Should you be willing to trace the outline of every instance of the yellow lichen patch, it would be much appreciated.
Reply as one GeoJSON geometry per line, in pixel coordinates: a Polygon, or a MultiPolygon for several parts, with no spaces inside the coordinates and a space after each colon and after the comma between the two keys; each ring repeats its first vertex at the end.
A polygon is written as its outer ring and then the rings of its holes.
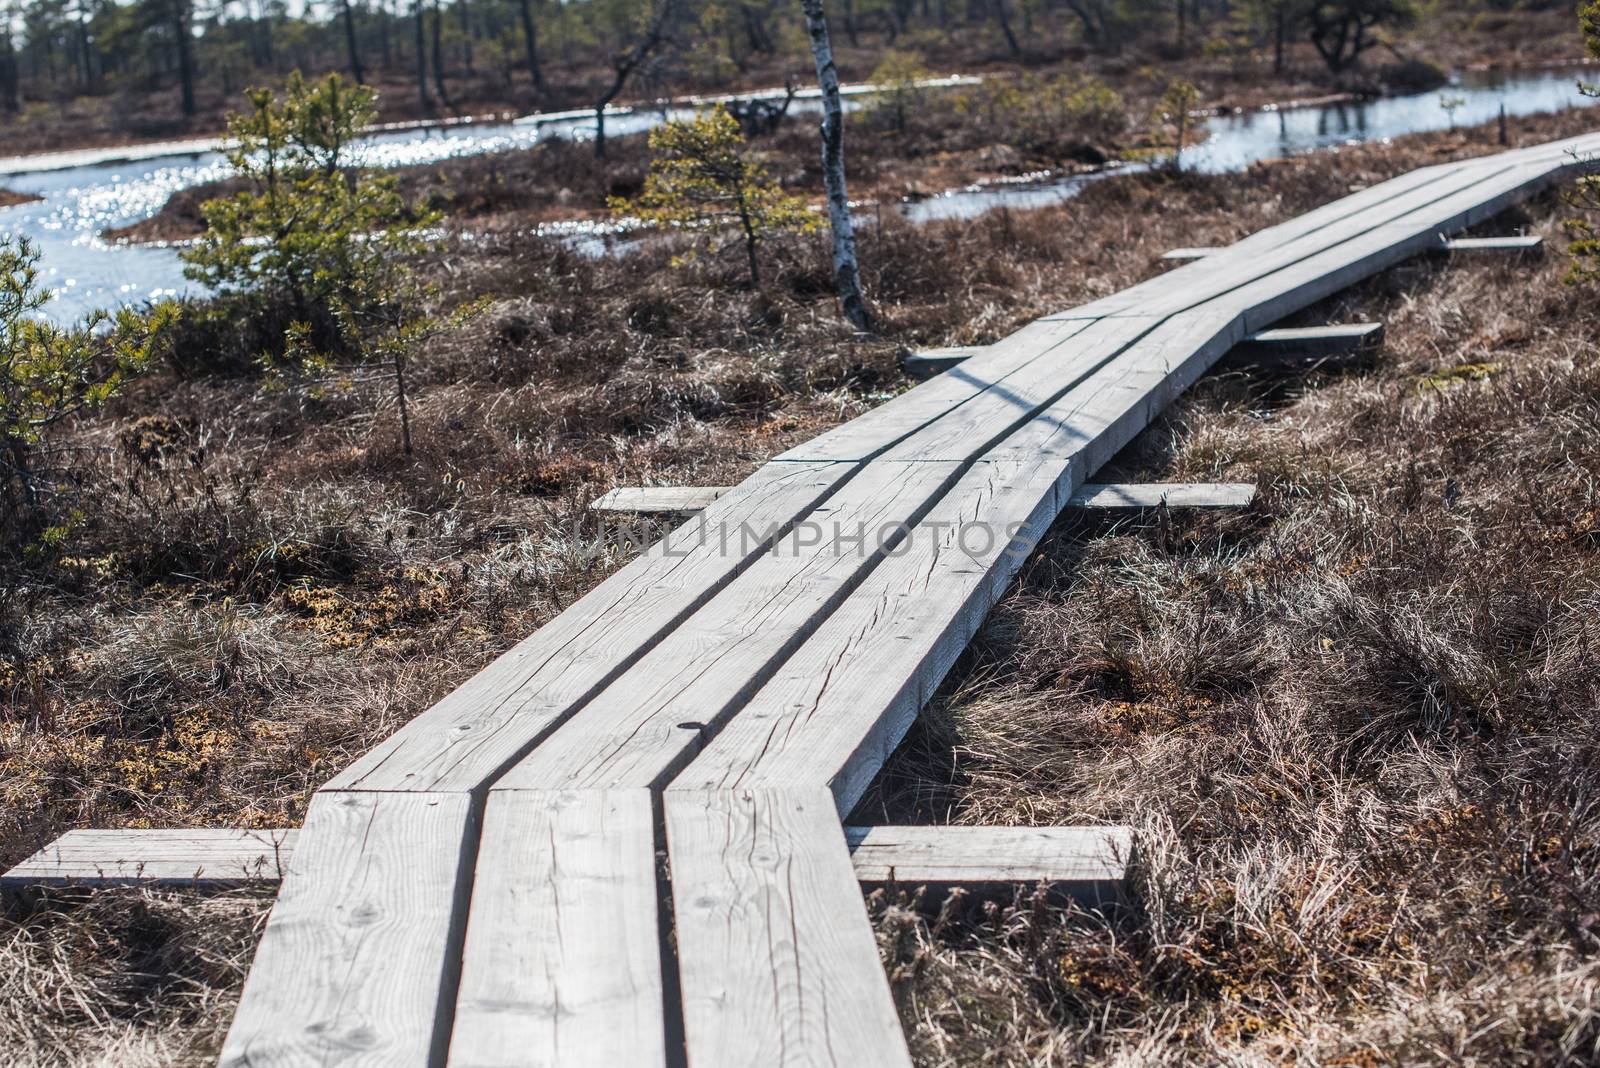
{"type": "Polygon", "coordinates": [[[373,591],[302,584],[287,591],[283,599],[297,614],[307,620],[310,629],[336,648],[370,644],[384,645],[398,639],[398,630],[430,622],[447,613],[454,603],[451,586],[443,570],[408,567],[391,574],[382,586],[373,591]]]}
{"type": "Polygon", "coordinates": [[[1459,365],[1431,372],[1421,378],[1420,389],[1441,391],[1467,382],[1484,381],[1497,375],[1505,370],[1504,364],[1496,362],[1479,362],[1459,365]]]}

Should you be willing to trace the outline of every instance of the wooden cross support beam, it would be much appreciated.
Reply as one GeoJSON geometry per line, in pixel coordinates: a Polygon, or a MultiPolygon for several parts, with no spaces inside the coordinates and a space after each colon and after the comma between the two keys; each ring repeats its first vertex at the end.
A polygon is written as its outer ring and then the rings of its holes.
{"type": "MultiPolygon", "coordinates": [[[[1090,510],[1136,510],[1157,507],[1164,503],[1169,508],[1242,508],[1251,505],[1256,491],[1255,485],[1247,483],[1138,483],[1102,484],[1086,483],[1072,494],[1065,507],[1090,510]]],[[[728,491],[728,487],[618,487],[592,502],[590,508],[594,511],[637,514],[691,514],[699,511],[728,491]]]]}
{"type": "Polygon", "coordinates": [[[1349,361],[1370,355],[1381,347],[1384,335],[1383,323],[1355,323],[1310,327],[1271,329],[1252,334],[1229,351],[1227,362],[1233,366],[1246,365],[1259,368],[1305,368],[1333,361],[1349,361]]]}
{"type": "Polygon", "coordinates": [[[902,370],[910,377],[919,380],[926,380],[951,369],[981,351],[981,346],[934,348],[908,351],[903,354],[900,361],[902,370]]]}
{"type": "Polygon", "coordinates": [[[1161,259],[1173,261],[1191,261],[1206,258],[1222,250],[1217,247],[1184,247],[1170,250],[1162,255],[1161,259]]]}
{"type": "MultiPolygon", "coordinates": [[[[1119,899],[1134,846],[1132,829],[1124,826],[1082,827],[849,826],[844,828],[856,879],[869,888],[889,884],[980,890],[1016,884],[1050,884],[1056,892],[1091,905],[1119,899]]],[[[199,828],[195,829],[72,830],[0,876],[0,889],[13,892],[45,887],[157,886],[208,889],[281,882],[293,859],[300,832],[296,829],[199,828]]]]}
{"type": "Polygon", "coordinates": [[[1512,236],[1444,239],[1440,249],[1445,252],[1513,252],[1517,253],[1535,251],[1542,247],[1543,239],[1541,235],[1520,235],[1512,236]]]}

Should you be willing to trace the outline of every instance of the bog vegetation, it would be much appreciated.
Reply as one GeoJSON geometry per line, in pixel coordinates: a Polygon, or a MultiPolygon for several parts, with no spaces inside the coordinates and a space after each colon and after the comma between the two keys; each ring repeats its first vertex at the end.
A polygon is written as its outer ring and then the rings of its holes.
{"type": "MultiPolygon", "coordinates": [[[[1498,150],[1493,128],[1454,130],[1210,175],[1183,165],[1197,109],[1227,92],[1371,87],[1381,77],[1430,77],[1405,28],[1417,11],[1461,28],[1460,55],[1547,24],[1540,4],[1023,2],[829,4],[839,51],[886,90],[846,120],[853,190],[959,185],[966,165],[1005,175],[1139,157],[1172,163],[1096,182],[1059,206],[917,227],[868,209],[855,216],[874,332],[857,331],[839,310],[813,115],[745,129],[723,108],[612,143],[605,162],[571,143],[384,175],[362,165],[358,133],[377,117],[486,102],[590,107],[621,81],[631,93],[772,80],[805,53],[796,6],[768,2],[341,4],[331,10],[66,3],[0,21],[0,133],[24,132],[87,103],[194,97],[197,118],[250,83],[227,182],[192,195],[191,271],[214,295],[60,327],[40,318],[49,290],[26,243],[0,246],[0,866],[75,826],[296,826],[320,783],[599,582],[625,555],[586,504],[620,484],[720,484],[904,388],[899,349],[990,343],[1036,317],[1137,282],[1176,245],[1221,244],[1425,163],[1498,150]],[[607,208],[667,232],[600,258],[534,231],[531,221],[593,217],[607,208]],[[999,76],[939,94],[920,84],[955,58],[999,76]]],[[[1594,286],[1600,187],[1591,182],[1493,225],[1576,237],[1541,261],[1417,261],[1314,310],[1321,320],[1384,319],[1389,349],[1373,363],[1299,379],[1229,372],[1207,381],[1100,478],[1256,481],[1262,504],[1244,516],[1059,527],[858,815],[864,821],[1136,823],[1144,860],[1130,913],[1089,915],[1033,898],[927,916],[894,896],[875,902],[882,945],[919,1063],[1574,1063],[1594,1060],[1600,1031],[1594,654],[1600,588],[1594,286]]],[[[103,894],[0,922],[0,1061],[21,1065],[182,1063],[215,1056],[267,899],[103,894]]],[[[1513,124],[1513,144],[1585,131],[1593,118],[1568,112],[1513,124]]]]}

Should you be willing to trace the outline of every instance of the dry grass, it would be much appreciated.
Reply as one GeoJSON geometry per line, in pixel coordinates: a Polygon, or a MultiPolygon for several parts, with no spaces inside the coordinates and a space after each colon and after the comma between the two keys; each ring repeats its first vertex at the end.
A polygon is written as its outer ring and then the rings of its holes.
{"type": "MultiPolygon", "coordinates": [[[[1299,1058],[1322,1064],[1556,1058],[1562,1043],[1589,1051],[1593,892],[1588,874],[1594,756],[1597,400],[1592,301],[1557,284],[1559,254],[1532,270],[1486,259],[1400,268],[1324,312],[1385,316],[1391,350],[1376,367],[1303,383],[1214,377],[1116,463],[1129,476],[1258,479],[1267,491],[1256,515],[1104,530],[1062,530],[1005,604],[872,803],[896,814],[974,822],[1131,821],[1142,829],[1145,858],[1136,912],[1108,922],[1033,905],[934,924],[885,904],[881,928],[921,1061],[928,1064],[1299,1058]]],[[[250,375],[166,371],[71,434],[78,454],[61,506],[81,513],[62,551],[6,558],[0,710],[0,864],[10,864],[70,826],[294,824],[319,783],[598,581],[621,558],[583,506],[618,483],[729,483],[771,454],[902,389],[892,358],[898,345],[988,342],[1049,309],[1110,292],[1154,271],[1165,247],[1225,241],[1434,158],[1494,149],[1474,130],[1259,167],[1241,177],[1110,180],[1056,210],[913,230],[887,219],[863,238],[883,334],[860,340],[838,323],[820,249],[781,245],[770,293],[741,290],[735,266],[671,272],[663,248],[596,263],[513,234],[453,247],[433,268],[453,296],[489,294],[491,310],[416,366],[418,455],[404,460],[382,382],[322,394],[268,388],[250,375]]],[[[9,1063],[185,1063],[216,1049],[265,900],[103,895],[0,926],[0,1056],[9,1063]]],[[[1526,143],[1584,128],[1572,114],[1521,126],[1526,143]]],[[[1561,209],[1545,201],[1530,218],[1548,233],[1561,209]]]]}
{"type": "MultiPolygon", "coordinates": [[[[1260,482],[1265,500],[1251,515],[1105,527],[1064,526],[986,627],[964,670],[858,814],[997,824],[1130,822],[1140,830],[1137,906],[1113,918],[1056,911],[1029,900],[941,930],[896,901],[880,904],[880,930],[921,1064],[1591,1064],[1600,1056],[1598,836],[1600,832],[1600,685],[1594,652],[1600,642],[1600,326],[1589,294],[1561,287],[1558,255],[1536,264],[1500,260],[1410,264],[1318,311],[1332,319],[1383,318],[1388,349],[1374,366],[1309,381],[1275,382],[1234,375],[1208,380],[1114,465],[1126,477],[1260,482]]],[[[1528,223],[1549,235],[1561,206],[1552,198],[1531,207],[1528,223]]]]}

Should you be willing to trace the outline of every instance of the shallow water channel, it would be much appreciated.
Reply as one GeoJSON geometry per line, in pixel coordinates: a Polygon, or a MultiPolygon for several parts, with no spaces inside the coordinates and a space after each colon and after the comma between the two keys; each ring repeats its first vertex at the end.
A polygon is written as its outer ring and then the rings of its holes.
{"type": "MultiPolygon", "coordinates": [[[[108,243],[101,233],[152,216],[179,189],[224,177],[228,167],[219,152],[204,152],[92,163],[50,170],[16,170],[0,179],[8,189],[42,196],[42,200],[0,210],[0,232],[29,236],[41,249],[44,279],[58,295],[47,311],[56,320],[69,321],[96,307],[114,307],[179,293],[192,285],[184,279],[176,248],[108,243]]],[[[1503,107],[1513,117],[1596,103],[1577,90],[1578,72],[1547,71],[1500,78],[1469,75],[1443,93],[1461,101],[1451,116],[1441,105],[1441,93],[1227,115],[1207,120],[1208,141],[1185,152],[1186,165],[1213,172],[1238,170],[1258,160],[1342,144],[1488,121],[1503,107]]],[[[365,161],[378,167],[422,164],[454,156],[514,150],[551,138],[589,138],[594,130],[592,114],[574,114],[430,129],[409,129],[377,134],[364,143],[365,161]]],[[[969,217],[997,208],[1026,209],[1052,205],[1076,194],[1087,182],[1116,172],[1112,169],[1090,175],[969,187],[897,207],[911,221],[969,217]]],[[[639,109],[607,117],[608,136],[639,132],[690,109],[639,109]]],[[[569,235],[596,248],[604,247],[589,228],[569,235]]],[[[797,99],[790,111],[815,112],[815,100],[797,99]]]]}

